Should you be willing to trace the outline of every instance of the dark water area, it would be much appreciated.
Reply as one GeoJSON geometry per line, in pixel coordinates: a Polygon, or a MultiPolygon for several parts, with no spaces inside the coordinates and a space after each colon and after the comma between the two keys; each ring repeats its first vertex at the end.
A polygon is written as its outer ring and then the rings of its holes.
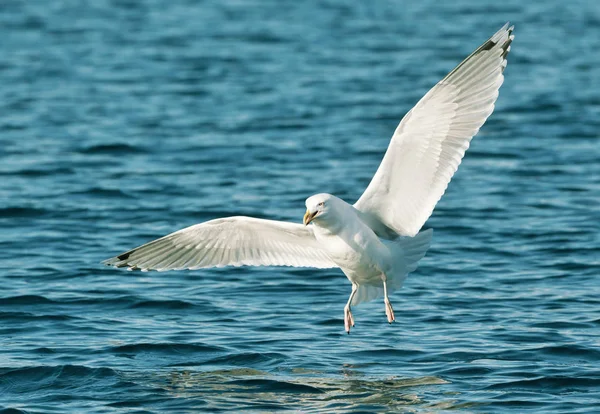
{"type": "Polygon", "coordinates": [[[291,1],[2,1],[0,8],[0,352],[0,413],[217,412],[221,411],[345,413],[364,412],[600,413],[600,3],[592,1],[484,2],[474,0],[397,2],[291,1]],[[346,336],[342,316],[351,285],[338,269],[230,268],[189,272],[139,273],[103,267],[99,262],[127,249],[197,222],[232,214],[301,222],[306,197],[325,190],[354,203],[372,178],[399,120],[430,87],[508,20],[515,24],[515,37],[496,110],[477,137],[427,226],[435,229],[432,246],[420,267],[392,297],[398,320],[388,326],[381,300],[354,308],[356,328],[346,336]]]}

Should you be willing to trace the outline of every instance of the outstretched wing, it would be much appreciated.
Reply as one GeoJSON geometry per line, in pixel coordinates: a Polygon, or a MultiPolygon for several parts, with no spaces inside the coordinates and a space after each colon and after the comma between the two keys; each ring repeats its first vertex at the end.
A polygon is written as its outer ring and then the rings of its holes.
{"type": "Polygon", "coordinates": [[[457,169],[471,140],[493,111],[498,92],[503,80],[503,72],[506,66],[506,59],[513,37],[513,27],[508,27],[508,23],[496,33],[428,92],[402,120],[396,130],[381,164],[366,190],[354,206],[363,213],[362,218],[375,229],[384,226],[392,229],[400,235],[415,236],[431,214],[435,206],[445,191],[453,175],[457,169]]]}
{"type": "Polygon", "coordinates": [[[126,267],[136,270],[156,270],[160,271],[230,266],[285,266],[327,268],[338,267],[331,260],[315,239],[312,228],[298,224],[239,216],[213,220],[186,228],[141,246],[103,262],[104,264],[119,267],[126,267]]]}

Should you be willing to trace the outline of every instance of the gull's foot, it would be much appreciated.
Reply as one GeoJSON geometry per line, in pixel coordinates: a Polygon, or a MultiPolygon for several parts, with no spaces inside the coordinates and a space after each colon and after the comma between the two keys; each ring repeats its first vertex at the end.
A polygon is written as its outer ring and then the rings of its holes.
{"type": "Polygon", "coordinates": [[[393,308],[389,300],[387,299],[385,299],[385,309],[387,318],[389,323],[391,324],[395,320],[393,308]]]}
{"type": "Polygon", "coordinates": [[[353,317],[351,311],[349,307],[344,308],[344,316],[345,330],[349,335],[350,331],[350,327],[354,327],[354,322],[353,317]]]}

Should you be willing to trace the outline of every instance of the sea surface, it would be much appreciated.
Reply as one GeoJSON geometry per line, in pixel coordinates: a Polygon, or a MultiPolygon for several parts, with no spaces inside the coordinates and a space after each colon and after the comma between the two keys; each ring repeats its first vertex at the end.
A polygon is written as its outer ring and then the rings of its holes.
{"type": "Polygon", "coordinates": [[[600,401],[600,3],[593,1],[340,1],[1,0],[0,19],[0,413],[147,413],[242,412],[346,413],[391,412],[422,413],[599,413],[600,401]],[[339,269],[230,268],[184,272],[129,272],[100,265],[102,260],[186,226],[223,216],[244,215],[301,222],[306,197],[325,190],[354,203],[373,176],[399,120],[429,88],[508,20],[515,24],[515,37],[496,110],[478,136],[426,227],[435,228],[432,246],[419,268],[391,298],[398,320],[389,326],[380,300],[354,308],[356,326],[348,336],[344,331],[343,310],[351,286],[339,269]]]}

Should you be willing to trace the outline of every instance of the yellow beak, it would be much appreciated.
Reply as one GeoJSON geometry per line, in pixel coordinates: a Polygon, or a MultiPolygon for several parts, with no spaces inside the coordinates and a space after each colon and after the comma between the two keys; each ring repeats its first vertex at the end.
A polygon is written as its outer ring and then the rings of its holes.
{"type": "Polygon", "coordinates": [[[312,213],[308,210],[307,210],[303,218],[303,222],[306,227],[312,220],[313,220],[317,213],[317,211],[316,211],[313,213],[312,213]]]}

